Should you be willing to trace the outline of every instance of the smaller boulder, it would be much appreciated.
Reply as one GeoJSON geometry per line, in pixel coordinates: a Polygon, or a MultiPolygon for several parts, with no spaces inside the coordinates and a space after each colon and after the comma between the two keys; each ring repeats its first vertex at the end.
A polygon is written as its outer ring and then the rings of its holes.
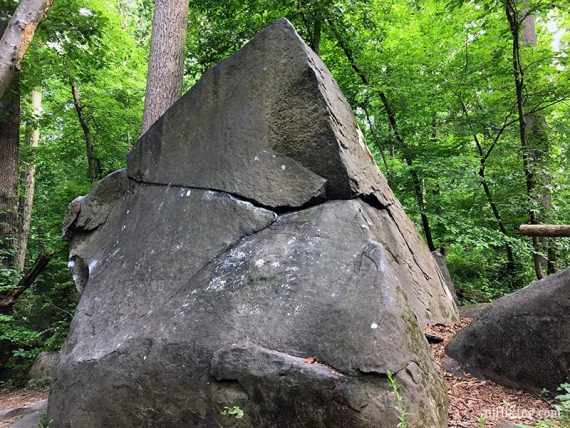
{"type": "Polygon", "coordinates": [[[28,379],[39,379],[44,378],[53,377],[54,370],[57,363],[59,352],[43,352],[38,355],[28,373],[28,379]]]}
{"type": "Polygon", "coordinates": [[[461,330],[447,346],[446,351],[448,355],[465,365],[465,368],[476,376],[488,378],[504,385],[523,389],[533,392],[541,392],[544,388],[555,393],[559,385],[570,380],[570,300],[570,269],[566,269],[495,301],[479,314],[470,325],[461,330]]]}
{"type": "Polygon", "coordinates": [[[474,319],[476,317],[489,306],[489,303],[477,303],[475,304],[470,304],[459,307],[461,317],[466,318],[474,319]]]}

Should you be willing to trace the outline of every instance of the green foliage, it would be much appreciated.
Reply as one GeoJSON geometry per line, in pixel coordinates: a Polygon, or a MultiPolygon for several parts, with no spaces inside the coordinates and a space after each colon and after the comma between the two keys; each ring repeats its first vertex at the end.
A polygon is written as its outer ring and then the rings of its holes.
{"type": "Polygon", "coordinates": [[[558,403],[553,406],[559,414],[557,420],[544,419],[531,426],[522,424],[518,424],[517,427],[522,428],[550,428],[554,427],[559,428],[570,428],[570,383],[564,383],[559,387],[560,394],[555,397],[558,403]]]}
{"type": "Polygon", "coordinates": [[[560,386],[561,395],[560,393],[556,398],[559,402],[559,404],[555,405],[556,410],[560,412],[560,419],[562,423],[567,424],[564,426],[570,427],[570,383],[565,383],[560,386]]]}
{"type": "Polygon", "coordinates": [[[52,379],[51,377],[43,377],[41,378],[36,378],[28,380],[26,384],[26,389],[33,390],[39,390],[48,388],[51,385],[52,379]]]}

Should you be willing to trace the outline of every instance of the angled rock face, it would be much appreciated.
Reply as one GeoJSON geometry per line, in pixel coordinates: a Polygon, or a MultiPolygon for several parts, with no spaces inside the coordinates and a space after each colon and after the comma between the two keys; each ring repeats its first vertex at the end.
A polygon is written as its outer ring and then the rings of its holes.
{"type": "Polygon", "coordinates": [[[477,375],[491,379],[499,383],[539,393],[545,388],[555,393],[561,383],[570,382],[570,269],[566,269],[493,302],[477,316],[471,324],[459,332],[446,348],[446,352],[453,358],[464,364],[467,369],[477,375]]]}
{"type": "Polygon", "coordinates": [[[444,281],[448,288],[451,294],[456,305],[459,306],[459,301],[448,267],[445,258],[441,252],[437,251],[432,251],[431,253],[444,279],[444,281]]]}
{"type": "Polygon", "coordinates": [[[222,414],[224,407],[240,406],[246,426],[393,427],[398,421],[394,396],[387,381],[387,371],[394,373],[407,404],[409,426],[446,426],[446,393],[419,326],[431,321],[453,321],[458,311],[437,266],[371,159],[348,105],[325,66],[304,44],[288,21],[281,20],[259,33],[248,45],[212,69],[141,138],[129,155],[128,168],[104,178],[90,194],[73,202],[64,223],[64,235],[71,240],[70,264],[82,296],[60,359],[50,397],[49,416],[58,427],[188,427],[231,426],[235,421],[222,414]]]}
{"type": "Polygon", "coordinates": [[[245,47],[213,68],[148,131],[128,155],[128,175],[139,181],[207,188],[239,195],[269,207],[300,207],[314,200],[331,199],[345,199],[368,194],[374,195],[382,205],[391,205],[395,199],[367,149],[350,108],[323,62],[305,44],[288,21],[282,20],[263,30],[245,47]]]}

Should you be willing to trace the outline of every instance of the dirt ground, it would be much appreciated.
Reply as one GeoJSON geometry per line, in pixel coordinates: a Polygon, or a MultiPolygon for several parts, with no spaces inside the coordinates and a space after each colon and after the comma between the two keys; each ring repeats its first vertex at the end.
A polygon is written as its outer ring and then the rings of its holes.
{"type": "Polygon", "coordinates": [[[485,428],[494,428],[505,422],[531,424],[543,419],[554,419],[558,415],[553,409],[552,402],[540,396],[522,391],[501,386],[490,381],[479,380],[470,375],[465,373],[450,359],[444,354],[444,349],[447,344],[460,329],[469,324],[471,320],[467,318],[463,318],[460,323],[447,326],[438,324],[425,328],[426,333],[431,333],[443,339],[443,342],[431,346],[434,357],[439,365],[446,384],[449,398],[449,428],[478,428],[484,417],[486,421],[485,428]],[[445,367],[448,371],[441,367],[445,367]]]}
{"type": "Polygon", "coordinates": [[[10,389],[0,389],[0,410],[4,410],[19,407],[24,407],[29,404],[48,398],[48,389],[34,390],[10,389]]]}

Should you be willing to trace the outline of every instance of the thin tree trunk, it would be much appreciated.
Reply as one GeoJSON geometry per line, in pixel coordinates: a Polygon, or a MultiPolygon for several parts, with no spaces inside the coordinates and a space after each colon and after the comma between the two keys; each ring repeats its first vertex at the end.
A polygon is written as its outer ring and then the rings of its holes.
{"type": "Polygon", "coordinates": [[[97,181],[99,177],[98,171],[99,169],[99,162],[94,153],[94,145],[92,135],[84,113],[84,107],[82,104],[76,84],[72,80],[71,85],[71,91],[74,105],[84,136],[86,146],[86,150],[88,166],[88,176],[91,182],[97,181]]]}
{"type": "Polygon", "coordinates": [[[321,38],[322,24],[322,18],[320,14],[321,13],[317,13],[314,19],[313,28],[313,33],[311,39],[311,47],[314,52],[318,55],[319,54],[321,38]]]}
{"type": "MultiPolygon", "coordinates": [[[[480,165],[478,173],[484,192],[490,207],[497,222],[500,231],[507,239],[509,235],[492,194],[492,193],[485,176],[486,168],[486,162],[496,144],[497,144],[506,126],[505,122],[495,137],[488,150],[484,151],[482,146],[476,133],[473,130],[473,137],[480,160],[480,165]]],[[[514,256],[512,245],[508,242],[504,244],[507,257],[509,270],[513,271],[516,266],[514,256]]],[[[461,103],[462,109],[466,118],[469,120],[469,116],[467,108],[463,101],[461,103]]]]}
{"type": "Polygon", "coordinates": [[[21,226],[19,236],[19,243],[17,247],[17,253],[15,266],[18,271],[22,271],[24,267],[31,222],[35,188],[36,158],[36,150],[40,141],[40,127],[39,122],[42,111],[42,95],[40,89],[36,88],[31,92],[33,123],[33,128],[30,136],[29,143],[31,150],[31,159],[25,169],[24,176],[24,190],[25,194],[21,211],[22,213],[21,226]]]}
{"type": "MultiPolygon", "coordinates": [[[[505,9],[512,36],[512,55],[513,71],[515,83],[515,89],[519,126],[519,134],[522,150],[523,167],[527,192],[527,196],[532,200],[534,195],[535,185],[535,180],[531,165],[531,149],[528,137],[524,105],[524,99],[525,75],[520,56],[520,32],[521,26],[519,20],[519,15],[513,0],[505,0],[505,9]]],[[[544,260],[541,254],[541,246],[538,237],[532,237],[533,251],[533,263],[536,275],[538,279],[542,279],[545,275],[543,268],[544,260]]],[[[529,213],[530,224],[538,224],[538,221],[535,208],[530,206],[529,213]]]]}
{"type": "Polygon", "coordinates": [[[184,67],[184,54],[189,4],[187,0],[155,0],[152,34],[148,68],[147,85],[144,106],[142,129],[142,134],[181,96],[184,67]]]}
{"type": "MultiPolygon", "coordinates": [[[[422,182],[413,163],[413,159],[402,135],[399,130],[397,121],[393,110],[385,93],[380,91],[378,95],[386,112],[391,130],[402,151],[405,162],[408,166],[420,215],[425,238],[430,251],[435,251],[436,249],[433,239],[428,217],[425,211],[425,205],[422,182]]],[[[327,21],[335,37],[351,66],[365,86],[371,86],[369,78],[357,64],[351,51],[340,35],[336,27],[333,22],[327,21]]]]}
{"type": "Polygon", "coordinates": [[[3,29],[0,41],[0,99],[19,69],[20,63],[33,37],[36,27],[51,5],[54,0],[21,0],[12,17],[3,29]]]}
{"type": "Polygon", "coordinates": [[[380,153],[381,157],[386,173],[386,178],[389,186],[392,187],[392,177],[383,148],[377,135],[374,129],[371,118],[368,111],[367,107],[364,107],[363,109],[365,113],[367,122],[373,137],[374,143],[378,149],[380,153]]]}
{"type": "Polygon", "coordinates": [[[20,120],[19,78],[16,76],[0,101],[0,268],[13,268],[18,225],[18,217],[17,213],[18,199],[19,140],[20,120]]]}
{"type": "Polygon", "coordinates": [[[387,115],[391,130],[397,141],[400,146],[404,159],[408,167],[412,182],[420,215],[425,238],[430,251],[437,251],[433,240],[431,228],[427,214],[425,210],[424,187],[415,167],[413,162],[413,158],[398,127],[397,120],[390,103],[384,92],[380,92],[379,96],[385,109],[387,115]]]}
{"type": "MultiPolygon", "coordinates": [[[[485,194],[488,202],[498,225],[500,231],[504,236],[508,238],[509,236],[503,220],[498,209],[498,207],[492,195],[492,193],[486,179],[485,173],[486,165],[486,159],[481,155],[480,162],[480,167],[478,173],[485,194]]],[[[509,269],[513,270],[515,266],[515,263],[512,246],[508,241],[505,246],[509,269]]]]}

